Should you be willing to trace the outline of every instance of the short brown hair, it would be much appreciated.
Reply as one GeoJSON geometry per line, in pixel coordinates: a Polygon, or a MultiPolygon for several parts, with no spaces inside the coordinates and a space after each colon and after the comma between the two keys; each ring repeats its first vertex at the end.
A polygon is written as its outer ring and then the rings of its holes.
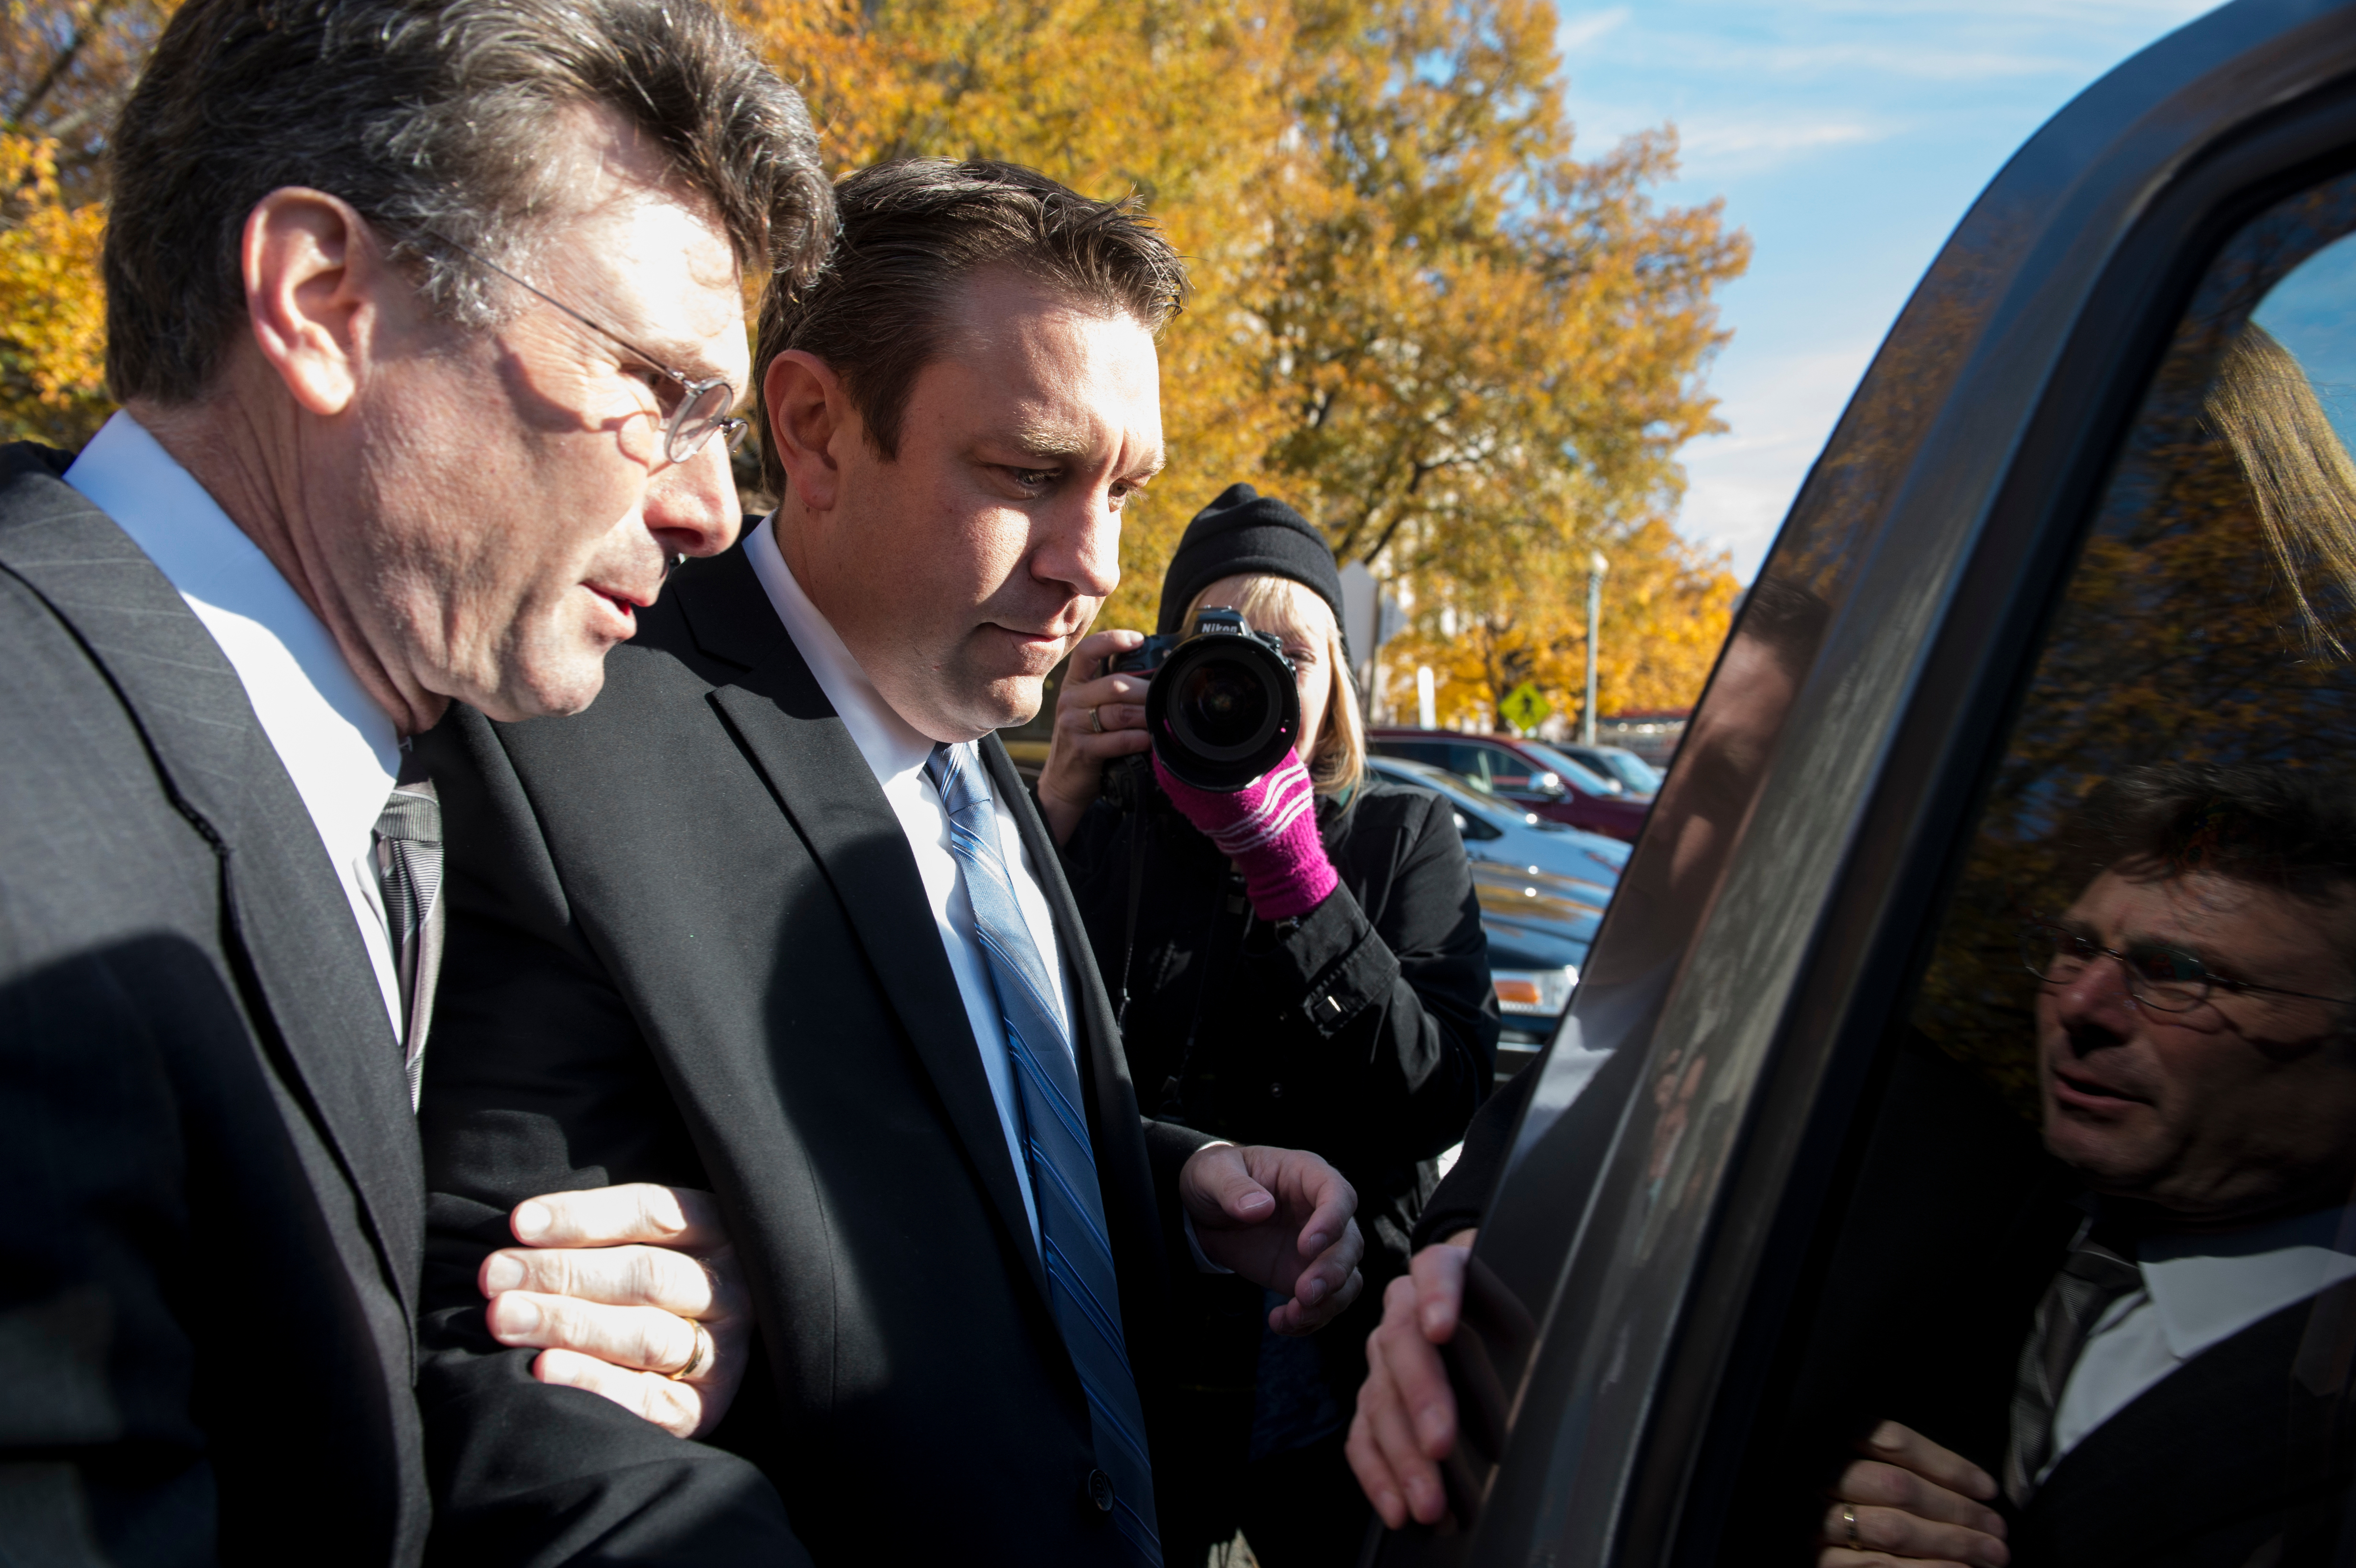
{"type": "Polygon", "coordinates": [[[2129,769],[2092,790],[2066,830],[2065,849],[2087,880],[2109,869],[2133,880],[2211,874],[2275,889],[2316,906],[2333,905],[2356,887],[2356,797],[2340,773],[2269,765],[2203,763],[2156,763],[2129,769]]]}
{"type": "MultiPolygon", "coordinates": [[[[1087,306],[1123,312],[1156,332],[1182,307],[1187,286],[1183,261],[1147,219],[1136,197],[1115,202],[1095,201],[1032,169],[999,162],[907,159],[875,164],[846,176],[835,188],[840,231],[823,271],[802,289],[773,290],[762,307],[754,383],[758,389],[775,356],[795,348],[812,353],[840,374],[877,453],[894,460],[905,401],[917,373],[940,355],[942,329],[962,284],[978,272],[1011,268],[1087,306]]],[[[764,475],[770,488],[781,496],[786,479],[770,441],[765,391],[761,399],[764,475]]]]}
{"type": "Polygon", "coordinates": [[[831,200],[805,107],[731,26],[701,0],[188,0],[172,19],[120,117],[113,145],[113,193],[104,251],[110,385],[117,399],[187,402],[204,393],[247,321],[238,249],[248,213],[273,188],[305,186],[342,197],[375,227],[442,317],[476,328],[502,319],[484,271],[465,251],[501,259],[528,245],[547,212],[549,150],[578,106],[605,107],[662,147],[680,184],[712,204],[744,268],[796,276],[816,266],[831,234],[831,200]]]}

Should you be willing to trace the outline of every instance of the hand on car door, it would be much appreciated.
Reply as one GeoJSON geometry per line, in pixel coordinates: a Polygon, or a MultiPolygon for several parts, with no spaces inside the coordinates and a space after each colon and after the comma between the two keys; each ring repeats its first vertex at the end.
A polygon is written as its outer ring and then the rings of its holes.
{"type": "Polygon", "coordinates": [[[1415,1254],[1408,1275],[1392,1281],[1386,1291],[1384,1318],[1367,1339],[1368,1371],[1346,1443],[1346,1454],[1364,1492],[1389,1529],[1401,1529],[1410,1520],[1437,1524],[1449,1510],[1437,1464],[1450,1454],[1457,1435],[1454,1396],[1437,1347],[1451,1338],[1459,1322],[1466,1269],[1475,1232],[1467,1229],[1415,1254]]]}

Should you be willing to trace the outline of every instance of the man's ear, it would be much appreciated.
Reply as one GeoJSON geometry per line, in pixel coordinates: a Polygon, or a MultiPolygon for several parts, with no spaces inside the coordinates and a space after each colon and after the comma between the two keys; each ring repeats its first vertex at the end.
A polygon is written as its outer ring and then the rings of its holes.
{"type": "Polygon", "coordinates": [[[841,497],[842,443],[865,439],[863,430],[839,376],[825,361],[804,350],[789,350],[774,357],[764,374],[763,404],[768,416],[768,435],[794,496],[809,511],[833,510],[841,497]]]}
{"type": "Polygon", "coordinates": [[[241,263],[252,331],[260,352],[303,410],[326,418],[340,414],[349,406],[359,386],[370,336],[380,329],[388,286],[400,288],[406,303],[409,283],[388,264],[366,220],[342,199],[316,189],[288,186],[270,192],[249,213],[241,239],[241,263]]]}

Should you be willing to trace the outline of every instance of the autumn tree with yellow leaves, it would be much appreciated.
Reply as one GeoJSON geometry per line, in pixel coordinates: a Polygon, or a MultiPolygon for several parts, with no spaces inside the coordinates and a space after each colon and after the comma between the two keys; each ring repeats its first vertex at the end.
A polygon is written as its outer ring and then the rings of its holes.
{"type": "Polygon", "coordinates": [[[97,270],[103,224],[106,138],[117,112],[170,9],[154,0],[93,0],[60,5],[9,0],[0,29],[0,422],[9,439],[31,438],[77,447],[112,411],[103,388],[103,295],[97,270]]]}
{"type": "Polygon", "coordinates": [[[1148,624],[1164,564],[1187,516],[1235,479],[1287,497],[1322,526],[1342,559],[1365,560],[1414,613],[1386,665],[1398,684],[1423,662],[1440,670],[1444,715],[1483,716],[1525,679],[1569,708],[1584,677],[1584,561],[1599,548],[1610,557],[1601,683],[1604,707],[1690,702],[1723,635],[1735,586],[1722,560],[1702,555],[1672,530],[1682,443],[1716,427],[1700,378],[1719,343],[1713,292],[1744,266],[1748,246],[1712,207],[1661,210],[1646,194],[1675,171],[1675,138],[1664,130],[1580,161],[1561,103],[1554,7],[1541,0],[1222,0],[1207,5],[962,0],[746,0],[745,18],[809,94],[840,167],[905,155],[999,157],[1033,165],[1093,195],[1139,192],[1192,263],[1197,293],[1163,338],[1165,414],[1173,466],[1131,510],[1110,624],[1148,624]]]}
{"type": "MultiPolygon", "coordinates": [[[[1344,560],[1363,560],[1412,613],[1387,661],[1394,688],[1425,662],[1440,672],[1443,713],[1483,716],[1526,678],[1573,708],[1584,659],[1584,561],[1598,548],[1609,556],[1601,672],[1604,708],[1690,701],[1724,631],[1733,580],[1672,530],[1682,443],[1716,427],[1701,378],[1719,342],[1713,292],[1743,267],[1748,243],[1710,207],[1661,209],[1647,194],[1674,172],[1675,138],[1665,130],[1580,158],[1563,110],[1553,6],[1540,0],[732,0],[737,15],[810,101],[836,169],[915,154],[1029,163],[1094,196],[1139,194],[1189,261],[1196,292],[1162,342],[1170,468],[1127,514],[1122,581],[1104,624],[1147,624],[1163,567],[1189,515],[1238,478],[1290,500],[1322,526],[1344,560]]],[[[98,280],[104,133],[169,0],[94,0],[52,6],[14,1],[0,61],[0,412],[14,432],[73,444],[104,416],[98,280]]]]}

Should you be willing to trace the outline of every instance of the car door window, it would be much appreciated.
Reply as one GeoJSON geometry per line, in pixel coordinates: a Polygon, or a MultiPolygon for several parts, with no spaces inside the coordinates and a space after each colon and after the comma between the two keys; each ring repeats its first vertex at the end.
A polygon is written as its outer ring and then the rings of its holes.
{"type": "Polygon", "coordinates": [[[1492,764],[1494,753],[1489,747],[1454,742],[1448,747],[1445,766],[1466,780],[1473,788],[1484,794],[1494,793],[1498,786],[1492,764]]]}
{"type": "Polygon", "coordinates": [[[1718,1536],[1721,1563],[1811,1563],[1826,1546],[1946,1558],[1900,1498],[1906,1456],[1933,1444],[1976,1473],[1976,1520],[2005,1538],[2011,1562],[2266,1564],[2332,1561],[2356,1469],[2356,177],[2286,199],[2238,233],[2206,275],[2117,458],[1965,837],[1902,1024],[1885,1045],[1796,1296],[1784,1313],[1718,1536]]]}
{"type": "Polygon", "coordinates": [[[1444,743],[1384,741],[1377,745],[1381,753],[1445,768],[1449,762],[1449,749],[1444,743]]]}
{"type": "Polygon", "coordinates": [[[1517,753],[1499,747],[1481,748],[1486,759],[1493,788],[1502,793],[1523,794],[1533,793],[1533,767],[1527,760],[1517,753]]]}

